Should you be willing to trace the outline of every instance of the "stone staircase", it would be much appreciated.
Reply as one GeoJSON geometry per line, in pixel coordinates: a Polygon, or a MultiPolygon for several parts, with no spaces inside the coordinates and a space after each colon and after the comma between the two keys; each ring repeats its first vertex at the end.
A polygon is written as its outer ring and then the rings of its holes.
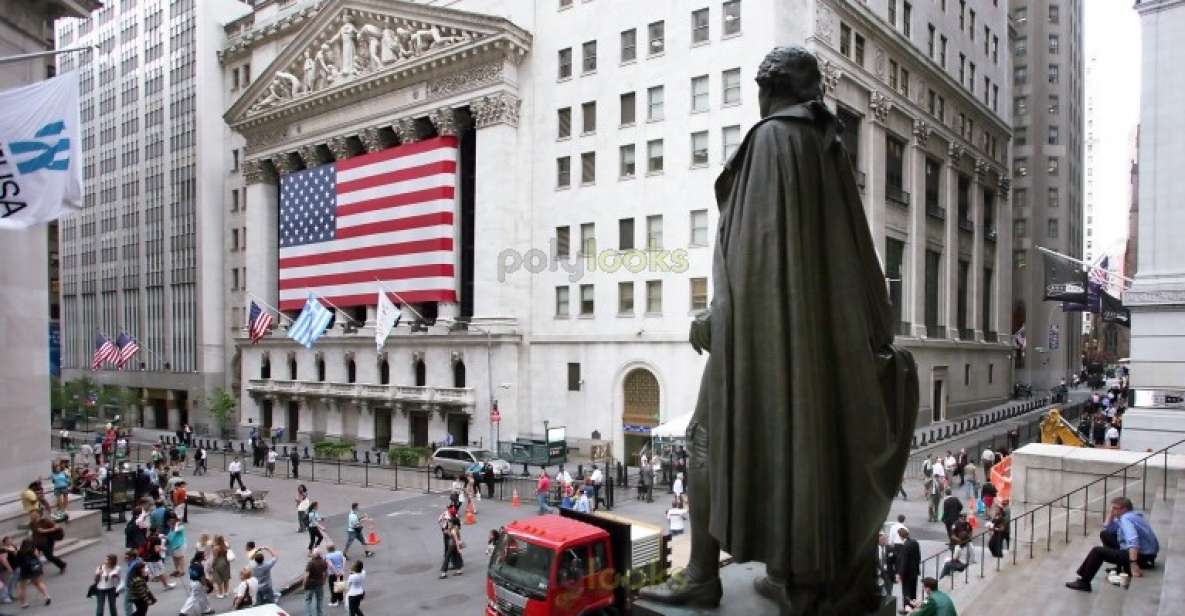
{"type": "Polygon", "coordinates": [[[1012,564],[1012,553],[1000,562],[997,572],[995,559],[988,555],[981,580],[977,563],[970,567],[969,583],[964,583],[964,574],[957,575],[955,589],[950,590],[950,579],[943,580],[941,588],[950,595],[963,616],[996,616],[1003,613],[1012,616],[1079,616],[1087,614],[1137,616],[1166,616],[1180,614],[1185,600],[1185,479],[1170,486],[1167,493],[1157,487],[1155,498],[1149,500],[1147,514],[1162,546],[1157,568],[1136,579],[1126,589],[1112,585],[1106,580],[1105,569],[1095,576],[1092,593],[1068,590],[1063,583],[1075,579],[1075,572],[1091,547],[1098,545],[1103,497],[1092,499],[1089,513],[1084,516],[1080,508],[1069,509],[1069,543],[1066,542],[1066,509],[1055,510],[1050,520],[1044,511],[1037,514],[1035,526],[1024,525],[1015,532],[1012,549],[1018,550],[1016,565],[1012,564]]]}
{"type": "MultiPolygon", "coordinates": [[[[101,511],[81,509],[81,497],[72,496],[72,501],[68,510],[69,518],[65,525],[65,538],[56,544],[55,554],[64,555],[80,550],[98,542],[102,534],[101,511]]],[[[19,499],[19,493],[0,496],[0,535],[11,536],[16,544],[28,534],[28,517],[25,513],[19,499]]]]}

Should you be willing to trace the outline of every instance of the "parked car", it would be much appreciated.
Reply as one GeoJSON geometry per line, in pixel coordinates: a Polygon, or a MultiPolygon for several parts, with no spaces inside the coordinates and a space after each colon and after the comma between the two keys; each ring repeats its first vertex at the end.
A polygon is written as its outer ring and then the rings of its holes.
{"type": "Polygon", "coordinates": [[[474,447],[441,447],[434,452],[431,462],[435,475],[440,478],[457,476],[464,473],[466,469],[476,462],[484,463],[488,461],[492,464],[495,478],[499,480],[510,473],[510,463],[504,460],[496,458],[493,453],[486,449],[474,447]]]}

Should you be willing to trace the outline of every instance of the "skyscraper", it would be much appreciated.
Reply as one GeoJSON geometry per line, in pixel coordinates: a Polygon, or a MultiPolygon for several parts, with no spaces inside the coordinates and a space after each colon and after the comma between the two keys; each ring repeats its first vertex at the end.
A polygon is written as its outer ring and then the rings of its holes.
{"type": "Polygon", "coordinates": [[[1048,389],[1081,368],[1081,314],[1063,312],[1059,303],[1043,301],[1044,271],[1038,246],[1081,259],[1083,254],[1083,171],[1083,9],[1081,0],[1033,0],[1013,2],[1010,9],[1015,36],[1011,39],[1013,96],[1013,251],[1012,255],[1013,285],[1012,330],[1025,328],[1028,342],[1026,351],[1015,358],[1016,378],[1038,389],[1048,389]]]}
{"type": "Polygon", "coordinates": [[[144,412],[132,419],[139,426],[174,429],[189,421],[197,399],[211,386],[224,383],[222,267],[222,220],[220,171],[223,167],[222,122],[211,110],[222,107],[218,51],[223,35],[221,23],[251,9],[245,4],[228,0],[113,0],[86,18],[59,22],[56,35],[58,47],[96,45],[95,53],[60,58],[59,71],[79,71],[86,194],[82,212],[61,221],[59,235],[61,267],[63,375],[67,380],[88,373],[96,329],[113,339],[122,331],[137,339],[143,350],[120,373],[108,368],[90,374],[98,383],[126,386],[137,392],[144,412]]]}

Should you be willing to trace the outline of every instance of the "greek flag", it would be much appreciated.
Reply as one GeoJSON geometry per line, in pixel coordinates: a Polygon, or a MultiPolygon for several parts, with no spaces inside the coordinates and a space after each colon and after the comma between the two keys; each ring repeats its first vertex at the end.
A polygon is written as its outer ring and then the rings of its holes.
{"type": "Polygon", "coordinates": [[[54,220],[82,205],[82,159],[79,132],[80,119],[78,73],[71,72],[34,84],[0,92],[0,228],[24,228],[54,220]]]}
{"type": "Polygon", "coordinates": [[[298,317],[288,329],[288,337],[308,348],[312,347],[316,340],[323,334],[333,317],[332,312],[321,305],[313,296],[309,295],[304,307],[298,317]]]}

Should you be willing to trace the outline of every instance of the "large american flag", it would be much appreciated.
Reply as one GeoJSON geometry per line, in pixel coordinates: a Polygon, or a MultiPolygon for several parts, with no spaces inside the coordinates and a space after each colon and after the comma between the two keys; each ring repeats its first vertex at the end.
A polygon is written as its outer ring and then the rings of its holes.
{"type": "Polygon", "coordinates": [[[456,137],[445,136],[387,149],[282,176],[280,190],[279,310],[300,310],[311,293],[339,307],[373,304],[380,281],[406,301],[456,301],[454,262],[454,212],[458,150],[456,137]]]}

